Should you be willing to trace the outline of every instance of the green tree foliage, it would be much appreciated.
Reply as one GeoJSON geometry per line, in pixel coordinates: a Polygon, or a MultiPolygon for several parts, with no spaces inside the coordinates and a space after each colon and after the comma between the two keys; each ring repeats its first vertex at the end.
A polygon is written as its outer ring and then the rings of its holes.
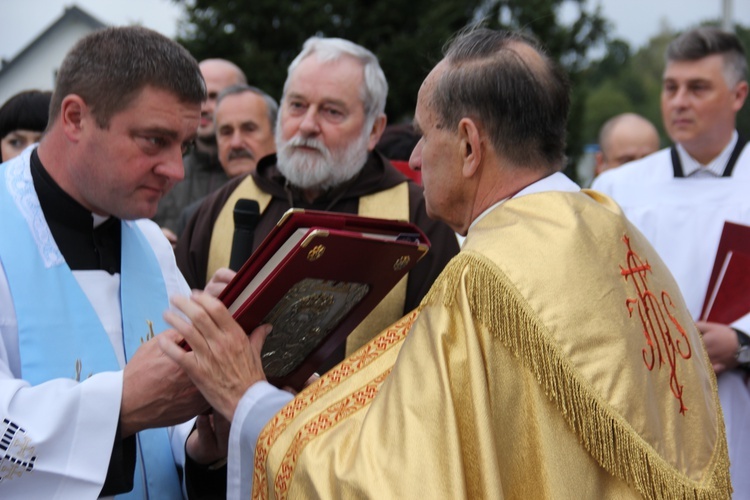
{"type": "Polygon", "coordinates": [[[305,40],[314,35],[339,37],[354,41],[370,49],[379,57],[390,86],[387,112],[392,121],[410,117],[414,107],[419,86],[434,62],[440,58],[442,46],[451,35],[466,25],[473,17],[473,2],[460,0],[413,0],[409,2],[386,0],[257,0],[245,2],[237,0],[196,0],[184,3],[187,15],[179,40],[198,60],[209,57],[222,57],[233,61],[245,70],[251,82],[275,96],[280,97],[288,65],[299,52],[305,40]]]}
{"type": "Polygon", "coordinates": [[[569,72],[574,89],[569,138],[569,156],[574,159],[582,149],[581,128],[587,87],[580,85],[588,50],[604,37],[607,26],[598,9],[590,12],[584,8],[585,0],[409,0],[252,0],[174,0],[184,6],[186,14],[178,39],[197,59],[220,57],[232,60],[245,70],[251,83],[260,87],[276,97],[280,97],[287,66],[300,50],[304,40],[313,35],[343,37],[367,47],[379,57],[390,87],[386,111],[390,122],[411,120],[419,86],[433,65],[440,59],[443,46],[453,34],[468,25],[481,21],[490,28],[504,27],[524,30],[536,36],[569,72]],[[569,12],[567,25],[560,20],[563,7],[569,12]]]}

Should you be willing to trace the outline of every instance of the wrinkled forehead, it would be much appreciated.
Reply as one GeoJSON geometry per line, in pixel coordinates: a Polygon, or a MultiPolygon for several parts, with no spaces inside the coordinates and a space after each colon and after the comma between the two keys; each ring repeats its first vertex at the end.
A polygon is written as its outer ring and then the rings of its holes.
{"type": "Polygon", "coordinates": [[[364,68],[361,62],[352,56],[343,54],[335,59],[320,59],[316,53],[312,53],[301,61],[297,67],[292,70],[288,77],[284,95],[293,94],[313,95],[326,98],[347,98],[364,102],[364,68]]]}
{"type": "Polygon", "coordinates": [[[215,113],[218,121],[224,115],[238,116],[246,115],[249,117],[255,117],[267,113],[267,105],[265,99],[259,95],[251,91],[241,92],[241,93],[226,95],[220,100],[216,108],[215,113]]]}
{"type": "Polygon", "coordinates": [[[417,103],[425,106],[429,106],[431,97],[439,80],[449,69],[450,64],[444,59],[443,59],[432,69],[422,83],[418,92],[417,103]]]}

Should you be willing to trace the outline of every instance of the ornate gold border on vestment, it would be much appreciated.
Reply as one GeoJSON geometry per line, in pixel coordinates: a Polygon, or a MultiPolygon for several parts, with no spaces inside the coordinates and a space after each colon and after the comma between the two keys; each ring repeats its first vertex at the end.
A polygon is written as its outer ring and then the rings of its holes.
{"type": "MultiPolygon", "coordinates": [[[[266,467],[266,461],[271,448],[279,436],[284,431],[297,415],[322,396],[338,386],[341,382],[364,368],[384,353],[404,339],[418,315],[418,309],[401,319],[341,363],[325,374],[316,382],[300,393],[281,410],[264,428],[258,438],[254,460],[253,483],[253,498],[264,499],[268,498],[266,467]]],[[[356,391],[346,396],[314,418],[313,423],[331,414],[334,408],[351,399],[355,400],[351,408],[361,409],[373,399],[382,383],[390,372],[390,369],[377,376],[367,384],[356,391]]],[[[320,423],[316,425],[308,423],[296,435],[292,445],[299,453],[304,446],[322,430],[329,430],[341,417],[340,413],[336,420],[323,428],[320,423]]],[[[287,463],[288,451],[277,475],[277,484],[279,476],[291,477],[296,460],[287,463]]],[[[288,480],[281,491],[277,487],[276,494],[279,498],[285,497],[288,480]]]]}

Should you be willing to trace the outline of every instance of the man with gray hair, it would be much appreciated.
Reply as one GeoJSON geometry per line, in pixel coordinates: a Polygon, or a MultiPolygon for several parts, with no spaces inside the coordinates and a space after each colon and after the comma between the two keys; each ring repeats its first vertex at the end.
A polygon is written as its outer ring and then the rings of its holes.
{"type": "MultiPolygon", "coordinates": [[[[710,27],[702,27],[684,33],[671,42],[667,49],[661,101],[662,118],[666,129],[674,145],[620,169],[605,172],[594,181],[592,188],[610,195],[620,204],[626,214],[650,240],[675,276],[695,320],[703,320],[702,309],[724,221],[750,225],[750,148],[736,130],[736,115],[745,102],[748,92],[746,53],[736,35],[710,27]]],[[[750,475],[746,472],[750,459],[750,391],[747,374],[750,367],[750,315],[745,315],[728,325],[702,321],[697,323],[716,373],[727,432],[735,498],[750,498],[750,475]]]]}
{"type": "Polygon", "coordinates": [[[270,95],[255,87],[247,85],[236,85],[226,89],[218,96],[214,116],[214,123],[219,160],[228,177],[233,178],[256,170],[257,162],[262,158],[275,152],[274,131],[278,113],[278,104],[270,95]]]}
{"type": "MultiPolygon", "coordinates": [[[[274,129],[278,113],[278,104],[271,96],[256,87],[243,84],[230,86],[217,96],[214,114],[214,124],[219,161],[228,179],[255,171],[258,160],[275,152],[274,129]]],[[[182,233],[187,223],[206,197],[202,197],[184,208],[177,222],[177,237],[182,233]]]]}
{"type": "MultiPolygon", "coordinates": [[[[365,48],[343,39],[313,37],[306,41],[301,52],[289,66],[275,132],[277,155],[264,158],[257,166],[256,172],[233,180],[208,198],[182,233],[176,251],[178,265],[193,288],[204,288],[216,271],[228,267],[234,227],[232,214],[235,203],[242,198],[257,200],[262,214],[254,235],[254,247],[258,245],[289,208],[322,210],[412,221],[424,231],[432,243],[432,249],[408,275],[348,339],[347,349],[351,351],[363,344],[373,335],[415,307],[445,264],[459,250],[455,237],[447,225],[431,220],[427,215],[421,188],[404,176],[374,149],[386,125],[385,106],[388,88],[385,76],[374,54],[365,48]]],[[[343,347],[334,360],[343,359],[343,347]]]]}
{"type": "Polygon", "coordinates": [[[460,252],[446,267],[418,307],[293,398],[265,381],[259,354],[270,327],[263,325],[247,336],[216,299],[203,291],[173,304],[192,319],[192,326],[171,311],[166,318],[194,348],[190,354],[166,336],[159,345],[186,370],[216,411],[231,420],[229,462],[229,499],[251,498],[271,498],[596,499],[727,498],[730,493],[726,447],[714,379],[697,331],[672,277],[651,246],[608,197],[580,188],[562,173],[570,90],[564,72],[532,39],[520,33],[476,29],[458,36],[419,88],[414,124],[422,136],[410,159],[411,167],[422,172],[427,212],[467,238],[460,252]]]}

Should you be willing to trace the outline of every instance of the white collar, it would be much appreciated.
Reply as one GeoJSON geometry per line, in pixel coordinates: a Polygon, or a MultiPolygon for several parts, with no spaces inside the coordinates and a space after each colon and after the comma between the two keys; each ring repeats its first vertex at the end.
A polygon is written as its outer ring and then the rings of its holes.
{"type": "Polygon", "coordinates": [[[710,173],[717,177],[722,176],[734,148],[738,140],[738,132],[734,130],[731,139],[724,149],[712,160],[708,163],[704,165],[699,162],[690,155],[682,145],[678,143],[676,147],[682,166],[684,177],[688,177],[694,174],[700,170],[706,172],[710,173]]]}
{"type": "Polygon", "coordinates": [[[479,221],[496,208],[511,198],[516,198],[527,195],[536,193],[552,191],[573,192],[580,191],[580,187],[561,172],[556,172],[533,183],[527,186],[513,196],[502,199],[488,208],[475,218],[469,227],[470,231],[479,221]]]}

